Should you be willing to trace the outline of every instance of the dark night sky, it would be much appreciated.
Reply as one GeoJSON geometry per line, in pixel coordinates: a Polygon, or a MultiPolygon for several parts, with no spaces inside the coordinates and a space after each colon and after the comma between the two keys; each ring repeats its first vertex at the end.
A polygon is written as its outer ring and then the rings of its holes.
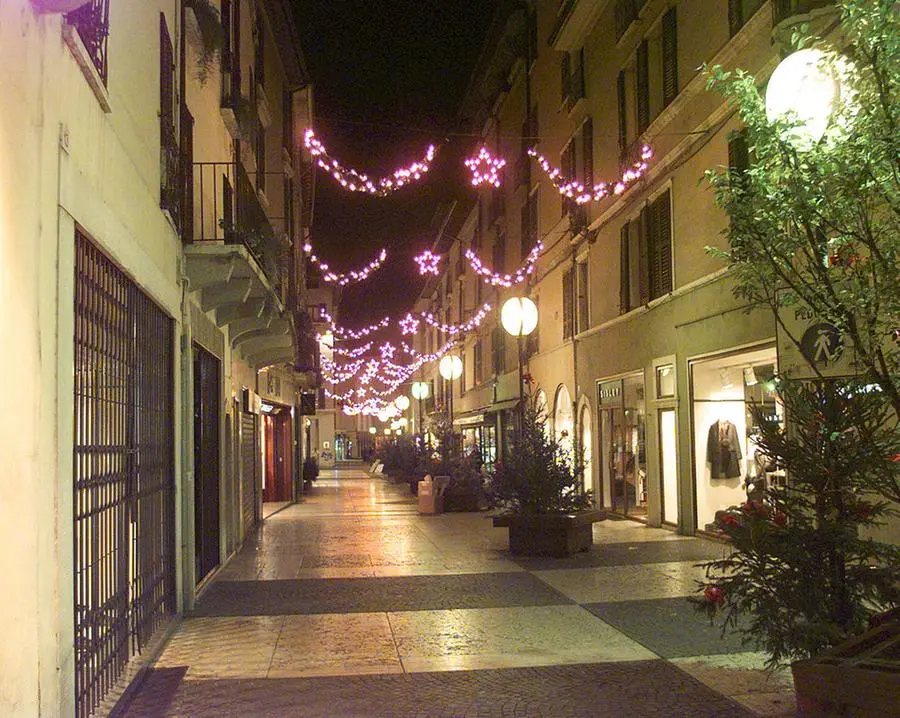
{"type": "Polygon", "coordinates": [[[439,202],[467,190],[458,152],[469,148],[471,141],[455,136],[457,113],[496,4],[493,0],[294,0],[307,65],[314,87],[316,133],[331,155],[343,164],[378,178],[420,158],[429,145],[451,137],[451,145],[442,148],[425,180],[403,188],[384,199],[345,191],[319,171],[312,238],[317,253],[338,273],[366,264],[384,246],[389,251],[388,264],[363,283],[345,287],[341,304],[341,323],[352,328],[409,309],[422,284],[412,257],[433,242],[432,218],[439,202]]]}

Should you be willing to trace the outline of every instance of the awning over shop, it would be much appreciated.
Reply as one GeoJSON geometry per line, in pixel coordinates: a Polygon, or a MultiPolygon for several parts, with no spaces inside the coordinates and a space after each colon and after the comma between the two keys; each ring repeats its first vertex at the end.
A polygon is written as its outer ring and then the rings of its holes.
{"type": "Polygon", "coordinates": [[[497,413],[517,407],[519,400],[517,399],[512,399],[496,402],[484,409],[484,413],[497,413]]]}
{"type": "Polygon", "coordinates": [[[479,410],[468,412],[460,416],[454,417],[454,425],[459,427],[464,426],[470,426],[480,424],[484,422],[484,409],[479,409],[479,410]]]}

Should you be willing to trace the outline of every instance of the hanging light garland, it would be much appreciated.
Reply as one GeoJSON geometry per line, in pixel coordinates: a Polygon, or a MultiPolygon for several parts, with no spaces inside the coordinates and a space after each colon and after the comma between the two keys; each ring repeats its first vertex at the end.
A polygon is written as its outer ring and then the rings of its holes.
{"type": "Polygon", "coordinates": [[[624,172],[621,178],[614,182],[601,182],[588,189],[575,180],[568,179],[562,176],[561,170],[552,167],[547,159],[532,149],[528,149],[528,154],[536,159],[543,170],[562,196],[574,200],[578,205],[593,201],[599,201],[611,195],[620,195],[632,184],[643,176],[653,155],[652,149],[648,145],[644,145],[641,150],[640,159],[624,172]]]}
{"type": "Polygon", "coordinates": [[[367,352],[372,346],[372,341],[353,349],[347,349],[340,347],[333,347],[333,352],[334,354],[350,358],[356,358],[361,356],[367,352]]]}
{"type": "Polygon", "coordinates": [[[330,325],[335,336],[342,338],[348,338],[356,340],[363,338],[390,325],[391,321],[390,317],[386,317],[377,323],[373,324],[361,329],[355,330],[337,326],[331,316],[327,313],[323,313],[323,317],[330,325]]]}
{"type": "Polygon", "coordinates": [[[427,250],[414,257],[415,261],[419,266],[419,273],[423,275],[430,274],[437,276],[440,274],[439,265],[441,257],[432,253],[431,251],[427,250]]]}
{"type": "Polygon", "coordinates": [[[318,166],[327,172],[343,187],[349,191],[358,192],[378,196],[384,196],[414,181],[419,180],[428,172],[437,150],[433,144],[428,147],[422,160],[413,163],[407,167],[397,169],[391,175],[375,180],[370,179],[367,175],[351,168],[346,168],[329,155],[325,147],[316,137],[314,132],[310,127],[304,135],[304,144],[311,155],[317,159],[318,166]]]}
{"type": "Polygon", "coordinates": [[[457,325],[445,324],[436,319],[432,313],[428,312],[422,314],[422,317],[426,323],[436,328],[443,333],[453,335],[463,332],[467,332],[478,327],[485,317],[491,310],[491,304],[485,303],[471,319],[466,322],[457,325]]]}
{"type": "Polygon", "coordinates": [[[386,249],[382,249],[376,258],[371,261],[361,269],[342,274],[337,274],[329,270],[329,266],[321,262],[317,256],[312,252],[312,244],[306,243],[303,247],[304,251],[312,264],[317,265],[323,273],[322,277],[325,282],[334,283],[341,287],[345,286],[352,282],[360,282],[365,280],[373,272],[380,268],[386,259],[387,255],[386,249]]]}
{"type": "Polygon", "coordinates": [[[477,154],[465,160],[465,164],[472,174],[471,184],[476,187],[482,184],[489,184],[496,188],[500,186],[500,182],[499,173],[506,164],[506,160],[492,155],[486,147],[482,146],[477,154]]]}
{"type": "Polygon", "coordinates": [[[474,272],[481,277],[483,282],[492,286],[499,286],[505,288],[509,288],[522,282],[534,272],[535,263],[543,249],[543,244],[539,241],[529,253],[524,263],[513,275],[496,273],[486,267],[472,250],[466,250],[465,255],[474,272]]]}

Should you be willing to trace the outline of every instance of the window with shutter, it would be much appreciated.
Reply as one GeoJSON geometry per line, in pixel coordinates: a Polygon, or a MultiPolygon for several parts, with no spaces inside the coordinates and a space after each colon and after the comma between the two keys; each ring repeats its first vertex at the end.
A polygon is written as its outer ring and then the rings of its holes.
{"type": "Polygon", "coordinates": [[[651,204],[649,208],[649,225],[648,229],[649,247],[649,267],[650,299],[658,298],[672,291],[672,257],[670,191],[666,192],[651,204]]]}
{"type": "Polygon", "coordinates": [[[176,133],[175,114],[177,101],[175,89],[175,68],[173,47],[164,14],[160,12],[160,207],[167,211],[177,227],[181,230],[183,215],[181,210],[183,197],[181,184],[182,176],[180,164],[180,150],[176,133]]]}
{"type": "Polygon", "coordinates": [[[582,152],[583,182],[586,188],[593,188],[593,129],[592,120],[589,116],[585,121],[582,127],[582,152]]]}
{"type": "Polygon", "coordinates": [[[623,161],[627,151],[627,126],[626,103],[626,88],[625,71],[620,69],[617,79],[618,124],[618,145],[620,160],[623,161]]]}
{"type": "Polygon", "coordinates": [[[730,35],[734,37],[747,22],[766,2],[766,0],[729,0],[729,25],[730,35]]]}
{"type": "Polygon", "coordinates": [[[576,334],[585,331],[589,328],[588,283],[588,266],[586,261],[582,261],[577,264],[577,295],[576,334]]]}
{"type": "Polygon", "coordinates": [[[637,250],[637,300],[634,306],[642,306],[650,302],[650,285],[649,278],[650,250],[649,246],[650,240],[650,219],[651,209],[646,206],[641,209],[639,221],[635,222],[634,231],[632,238],[632,247],[637,250]]]}
{"type": "Polygon", "coordinates": [[[630,274],[629,270],[630,266],[629,257],[629,223],[625,223],[620,230],[620,314],[624,314],[631,309],[630,302],[630,274]]]}
{"type": "Polygon", "coordinates": [[[636,57],[637,106],[637,130],[638,134],[643,133],[649,125],[650,121],[649,73],[648,44],[645,39],[639,46],[636,57]]]}
{"type": "Polygon", "coordinates": [[[561,73],[560,77],[561,99],[561,105],[567,104],[570,96],[571,62],[569,52],[564,52],[561,59],[561,73]]]}
{"type": "Polygon", "coordinates": [[[563,275],[563,340],[571,338],[573,334],[574,324],[573,289],[573,273],[572,269],[567,269],[563,275]]]}
{"type": "Polygon", "coordinates": [[[676,10],[673,6],[664,14],[663,19],[662,43],[663,107],[668,106],[678,93],[677,52],[677,33],[676,10]]]}
{"type": "Polygon", "coordinates": [[[728,141],[728,160],[729,168],[732,173],[732,180],[741,181],[745,172],[749,169],[750,165],[749,147],[748,147],[745,130],[741,130],[730,134],[728,141]]]}
{"type": "MultiPolygon", "coordinates": [[[[460,375],[459,380],[459,387],[460,395],[464,394],[466,390],[466,370],[465,351],[461,350],[459,355],[461,360],[463,369],[460,375]]],[[[452,384],[449,390],[452,391],[452,384]]]]}

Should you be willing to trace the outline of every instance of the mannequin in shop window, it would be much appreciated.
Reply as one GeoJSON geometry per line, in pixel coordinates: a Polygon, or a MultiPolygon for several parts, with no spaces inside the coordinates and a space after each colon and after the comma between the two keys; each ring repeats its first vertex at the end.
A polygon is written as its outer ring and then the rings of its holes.
{"type": "Polygon", "coordinates": [[[710,479],[726,479],[737,478],[741,476],[740,462],[742,458],[740,443],[735,425],[731,421],[719,419],[710,426],[708,434],[707,447],[707,461],[710,465],[710,479]]]}

